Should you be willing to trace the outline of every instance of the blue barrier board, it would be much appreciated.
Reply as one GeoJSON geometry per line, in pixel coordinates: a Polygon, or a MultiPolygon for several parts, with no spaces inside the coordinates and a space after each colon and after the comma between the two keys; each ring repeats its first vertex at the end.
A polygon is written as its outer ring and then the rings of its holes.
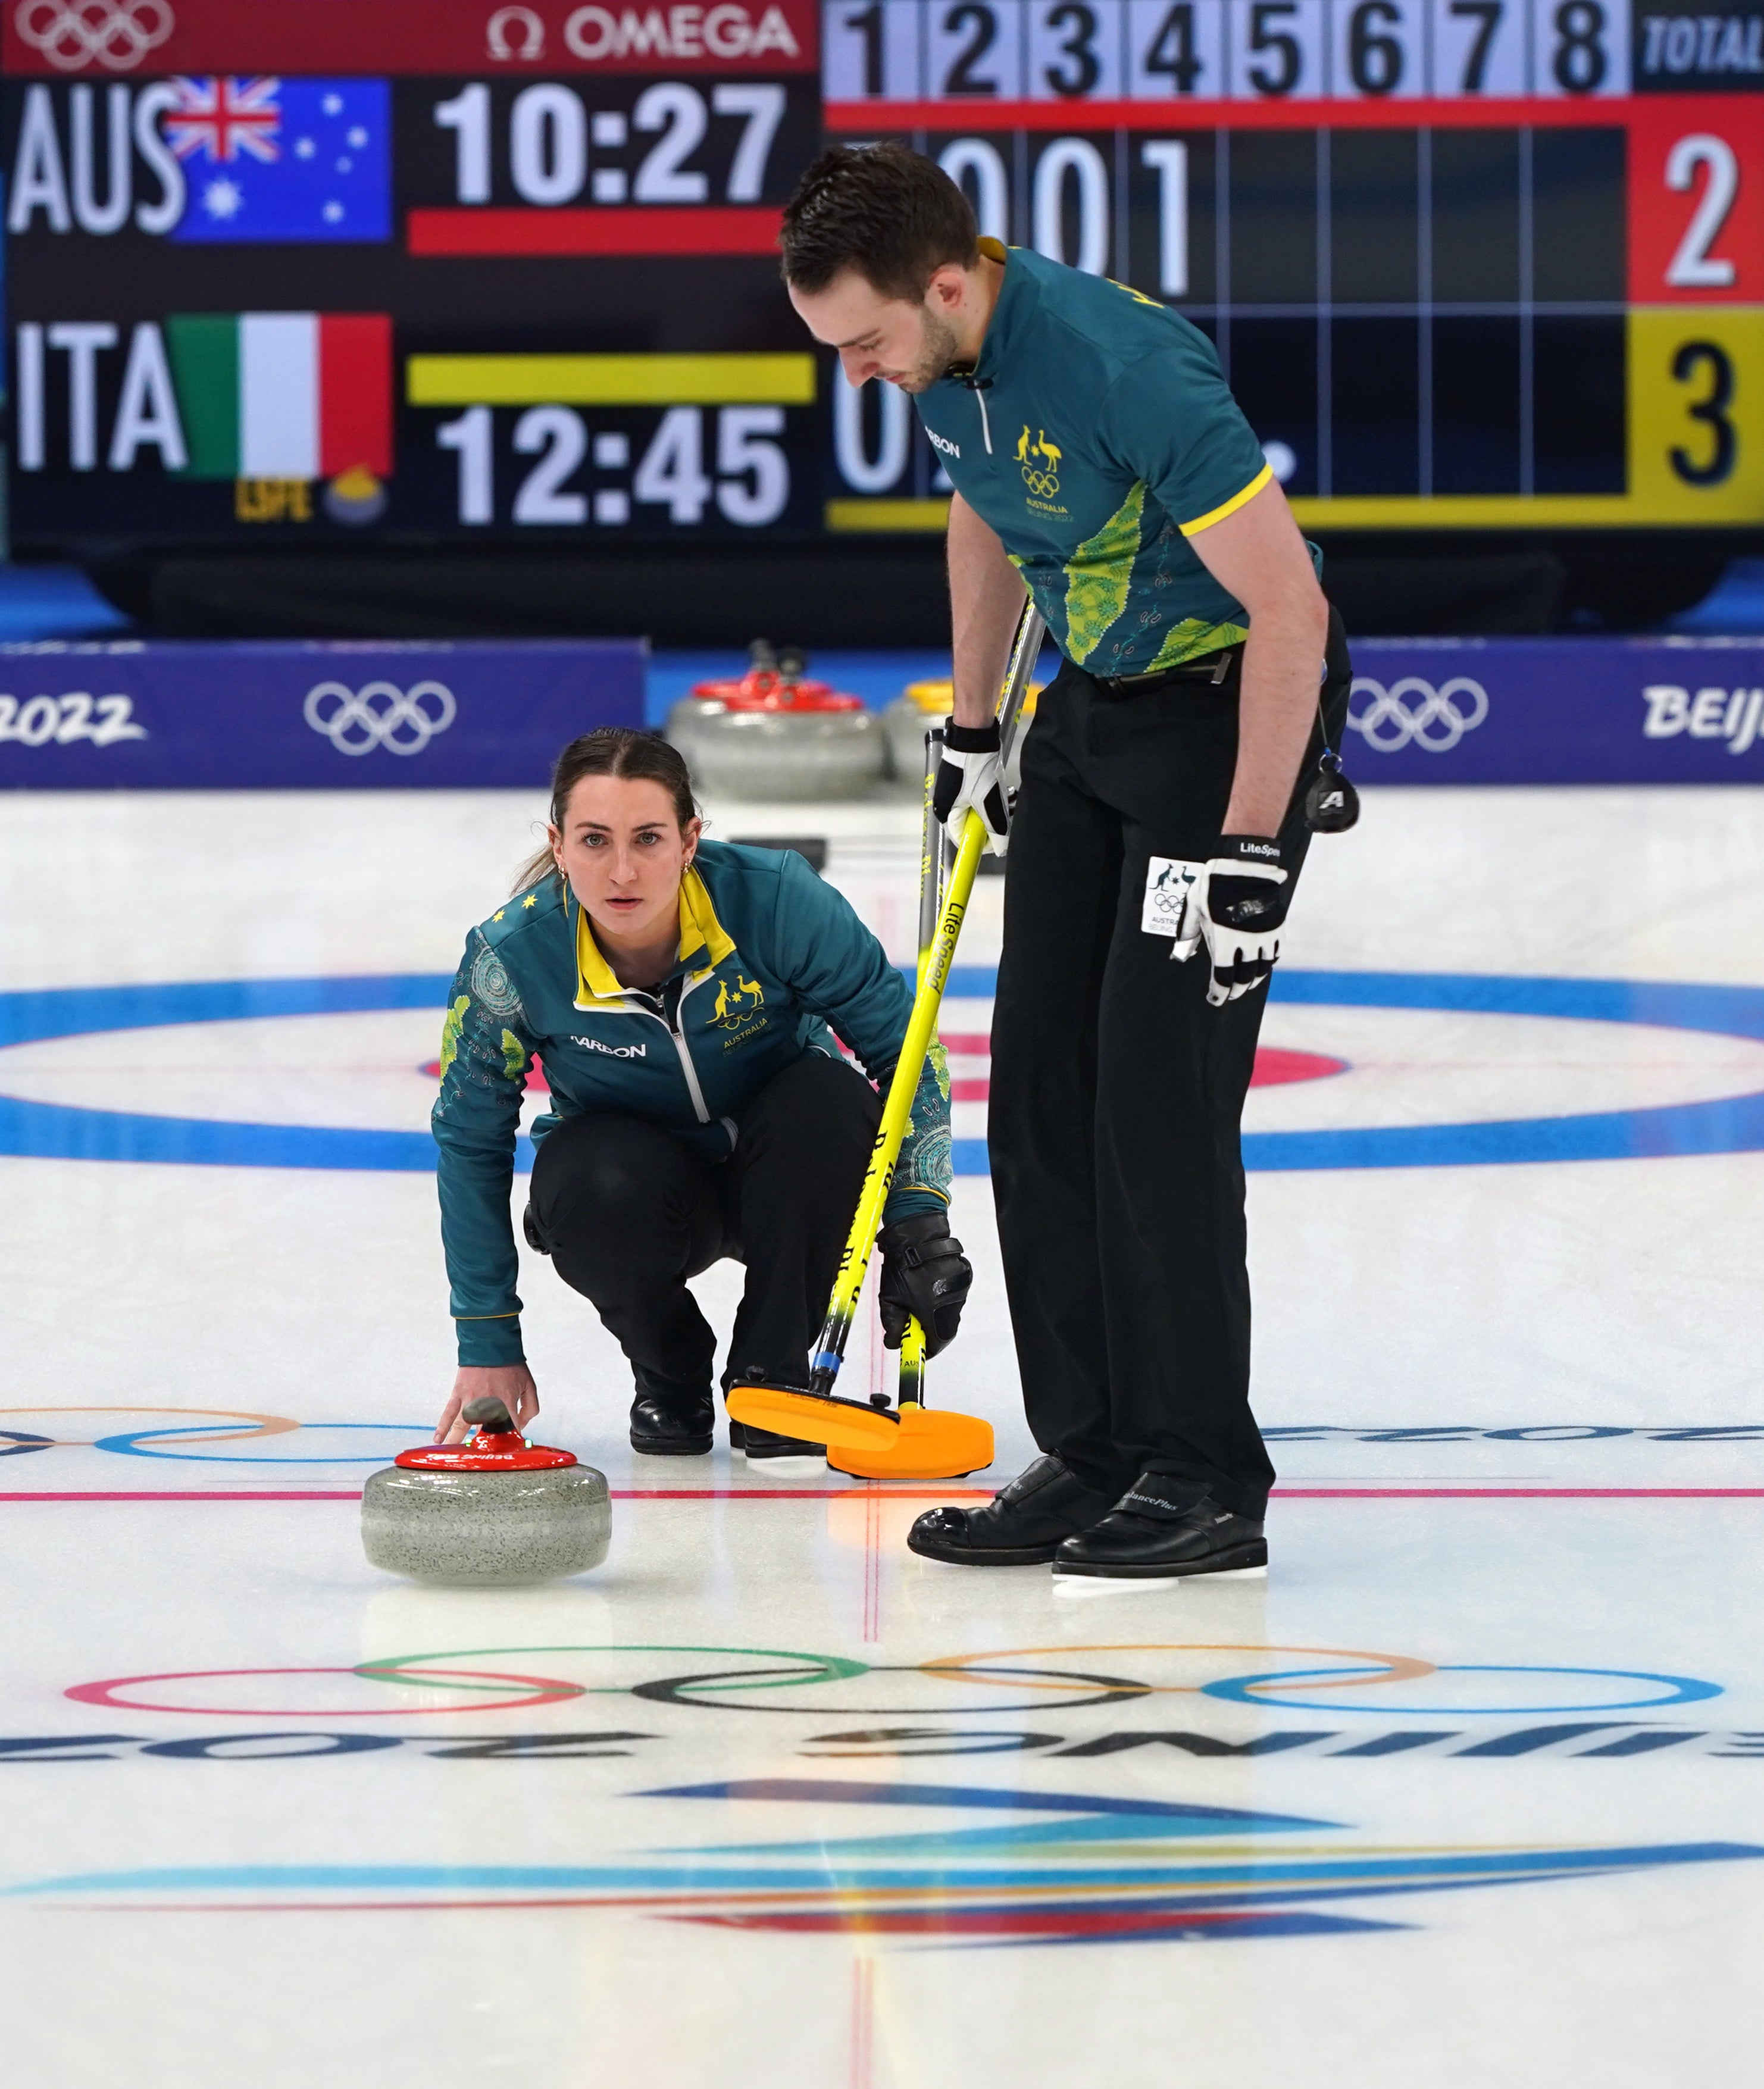
{"type": "Polygon", "coordinates": [[[1364,639],[1351,642],[1355,677],[1343,757],[1357,783],[1695,783],[1764,782],[1764,635],[1740,637],[1531,638],[1470,640],[1364,639]]]}
{"type": "Polygon", "coordinates": [[[642,640],[423,642],[166,642],[126,641],[0,645],[0,788],[285,788],[495,787],[543,786],[560,747],[596,724],[643,724],[648,647],[642,640]]]}
{"type": "MultiPolygon", "coordinates": [[[[518,787],[543,783],[560,746],[593,724],[655,723],[658,703],[646,647],[642,641],[208,643],[121,640],[0,645],[0,787],[277,788],[518,787]]],[[[1414,783],[1691,783],[1764,782],[1764,634],[1745,637],[1354,641],[1355,684],[1343,752],[1356,782],[1414,783]]],[[[863,655],[868,701],[881,701],[901,684],[882,655],[863,655]]],[[[814,667],[835,680],[859,656],[826,654],[814,667]]],[[[740,671],[735,652],[712,664],[740,671]]]]}

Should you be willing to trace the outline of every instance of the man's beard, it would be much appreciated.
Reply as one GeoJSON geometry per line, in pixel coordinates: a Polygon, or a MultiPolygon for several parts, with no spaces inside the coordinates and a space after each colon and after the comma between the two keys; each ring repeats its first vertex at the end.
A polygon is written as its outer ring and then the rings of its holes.
{"type": "Polygon", "coordinates": [[[921,356],[903,376],[895,380],[900,390],[912,395],[921,394],[942,379],[958,358],[958,341],[954,329],[937,314],[926,309],[923,315],[921,356]]]}

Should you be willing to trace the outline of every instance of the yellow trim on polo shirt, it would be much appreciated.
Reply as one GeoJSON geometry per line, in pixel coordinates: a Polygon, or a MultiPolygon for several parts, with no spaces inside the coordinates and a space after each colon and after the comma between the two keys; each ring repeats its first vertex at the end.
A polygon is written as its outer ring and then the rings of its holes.
{"type": "Polygon", "coordinates": [[[680,935],[678,954],[681,963],[702,948],[707,967],[714,967],[736,950],[736,944],[718,920],[707,888],[697,869],[689,866],[683,874],[680,890],[680,935]]]}
{"type": "Polygon", "coordinates": [[[1243,506],[1270,483],[1273,476],[1271,465],[1264,464],[1263,469],[1246,487],[1225,503],[1195,519],[1178,524],[1179,530],[1185,538],[1195,535],[1225,519],[1243,506]]]}
{"type": "MultiPolygon", "coordinates": [[[[593,935],[586,908],[578,909],[576,946],[577,977],[574,1002],[579,1009],[595,1003],[620,1001],[626,992],[600,951],[593,935]]],[[[621,1008],[607,1012],[624,1012],[621,1008]]]]}
{"type": "MultiPolygon", "coordinates": [[[[736,945],[718,919],[708,891],[699,873],[689,865],[683,873],[680,890],[678,960],[683,963],[695,954],[702,952],[706,968],[713,968],[736,950],[736,945]]],[[[598,946],[586,909],[578,909],[576,946],[577,976],[575,1006],[582,1008],[600,1004],[607,1013],[633,1012],[624,1006],[624,998],[631,990],[620,982],[598,946]]]]}

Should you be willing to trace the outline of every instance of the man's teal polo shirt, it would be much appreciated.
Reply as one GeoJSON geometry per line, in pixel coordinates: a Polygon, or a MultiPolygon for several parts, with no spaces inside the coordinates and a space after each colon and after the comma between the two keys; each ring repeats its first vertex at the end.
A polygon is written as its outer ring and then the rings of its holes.
{"type": "Polygon", "coordinates": [[[999,297],[972,371],[943,378],[916,401],[925,427],[955,489],[998,535],[1028,583],[1061,651],[1092,675],[1114,676],[1166,668],[1243,638],[1247,613],[1203,565],[1188,539],[1247,502],[1273,476],[1259,444],[1227,387],[1211,341],[1173,310],[1139,293],[1021,250],[983,241],[983,250],[1006,264],[999,297]]]}

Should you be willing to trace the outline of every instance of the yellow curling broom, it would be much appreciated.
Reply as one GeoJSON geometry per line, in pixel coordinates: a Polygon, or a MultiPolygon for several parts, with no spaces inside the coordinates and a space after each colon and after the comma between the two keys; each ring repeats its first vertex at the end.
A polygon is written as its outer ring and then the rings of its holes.
{"type": "MultiPolygon", "coordinates": [[[[990,1464],[994,1453],[992,1426],[979,1418],[928,1409],[924,1402],[925,1338],[917,1319],[910,1319],[902,1342],[898,1408],[842,1398],[834,1393],[921,1072],[930,1044],[986,835],[984,821],[971,810],[945,885],[945,847],[929,803],[934,763],[928,758],[921,872],[921,941],[917,989],[906,1035],[886,1100],[871,1159],[805,1386],[756,1381],[730,1388],[726,1405],[733,1420],[828,1447],[829,1461],[839,1469],[869,1478],[943,1478],[963,1476],[990,1464]]],[[[998,710],[1002,751],[1008,760],[1045,626],[1032,603],[1026,603],[1017,630],[998,710]]]]}

